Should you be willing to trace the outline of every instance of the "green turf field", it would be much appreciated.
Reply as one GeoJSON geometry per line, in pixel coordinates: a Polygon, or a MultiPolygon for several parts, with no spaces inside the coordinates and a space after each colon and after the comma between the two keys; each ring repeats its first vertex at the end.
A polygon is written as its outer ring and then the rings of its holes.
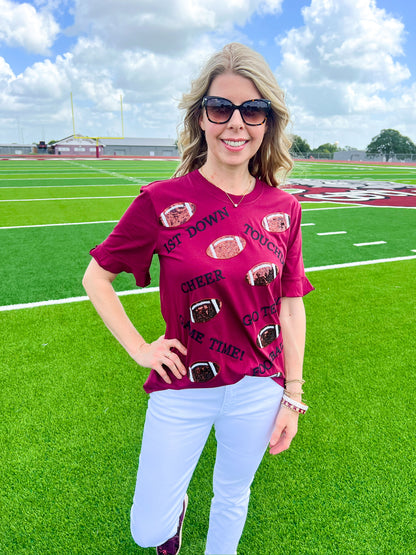
{"type": "MultiPolygon", "coordinates": [[[[311,408],[300,422],[300,431],[289,451],[274,458],[266,454],[253,484],[249,516],[238,555],[416,555],[416,456],[414,331],[415,325],[415,279],[416,257],[415,210],[305,202],[303,216],[304,257],[308,275],[316,290],[305,298],[308,320],[307,348],[305,361],[306,399],[311,408]]],[[[147,372],[137,367],[105,329],[88,301],[0,311],[2,335],[0,457],[1,555],[129,555],[155,552],[137,547],[129,536],[129,515],[147,398],[141,388],[147,372]]],[[[0,161],[1,307],[84,296],[80,282],[89,259],[88,250],[106,237],[144,183],[170,176],[176,165],[175,161],[101,160],[73,161],[0,161]]],[[[190,502],[181,554],[196,555],[204,551],[215,444],[211,436],[189,489],[190,502]]],[[[416,184],[416,168],[304,162],[297,164],[292,177],[339,179],[372,179],[416,184]]],[[[133,321],[149,341],[164,332],[157,293],[122,296],[122,301],[133,321]]],[[[135,290],[133,278],[122,274],[116,281],[118,291],[135,290]]],[[[153,264],[152,286],[158,285],[157,264],[153,264]]]]}

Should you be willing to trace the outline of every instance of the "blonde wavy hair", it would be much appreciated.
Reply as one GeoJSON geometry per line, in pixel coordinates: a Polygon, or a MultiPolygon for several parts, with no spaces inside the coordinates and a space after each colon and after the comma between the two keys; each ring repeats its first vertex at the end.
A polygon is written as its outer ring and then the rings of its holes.
{"type": "Polygon", "coordinates": [[[251,80],[263,98],[271,100],[271,109],[267,121],[267,129],[260,147],[256,154],[249,162],[249,171],[254,176],[274,187],[278,187],[285,179],[293,166],[293,162],[289,152],[291,142],[285,131],[290,119],[282,91],[265,59],[258,53],[243,44],[233,42],[226,45],[222,50],[214,54],[204,66],[198,78],[192,81],[190,92],[183,95],[179,108],[185,110],[185,117],[178,138],[178,147],[181,157],[181,161],[174,175],[175,177],[184,175],[203,166],[207,157],[207,145],[204,133],[199,123],[202,112],[202,99],[207,94],[213,80],[219,75],[226,73],[234,73],[251,80]]]}

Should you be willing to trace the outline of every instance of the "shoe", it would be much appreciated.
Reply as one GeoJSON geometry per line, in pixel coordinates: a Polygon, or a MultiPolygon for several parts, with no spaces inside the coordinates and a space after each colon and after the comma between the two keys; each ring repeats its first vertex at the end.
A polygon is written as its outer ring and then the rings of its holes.
{"type": "Polygon", "coordinates": [[[173,536],[161,545],[156,547],[156,551],[157,555],[177,555],[180,549],[182,540],[182,532],[183,524],[188,504],[188,497],[186,493],[183,503],[183,509],[181,514],[179,518],[179,522],[177,530],[174,536],[173,536]]]}

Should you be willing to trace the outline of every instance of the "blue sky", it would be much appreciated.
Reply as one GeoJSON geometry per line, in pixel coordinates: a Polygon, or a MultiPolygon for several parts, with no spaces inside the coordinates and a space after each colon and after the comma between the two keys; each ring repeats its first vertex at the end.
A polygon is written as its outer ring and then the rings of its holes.
{"type": "Polygon", "coordinates": [[[86,135],[117,136],[121,135],[120,94],[123,99],[125,137],[175,137],[180,118],[177,103],[204,60],[214,51],[226,43],[235,40],[245,43],[257,50],[266,58],[285,92],[292,118],[289,131],[306,139],[313,148],[327,142],[363,148],[384,128],[395,128],[416,142],[416,3],[408,0],[229,0],[220,4],[217,0],[117,0],[34,0],[28,2],[0,1],[0,142],[34,142],[62,138],[72,134],[71,92],[73,96],[76,132],[86,135]]]}

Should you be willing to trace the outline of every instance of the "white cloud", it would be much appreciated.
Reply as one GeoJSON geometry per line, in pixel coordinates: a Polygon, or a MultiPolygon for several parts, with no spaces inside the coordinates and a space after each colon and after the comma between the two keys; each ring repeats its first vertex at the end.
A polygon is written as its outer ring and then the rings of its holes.
{"type": "Polygon", "coordinates": [[[15,78],[15,75],[10,66],[3,57],[0,56],[0,80],[2,83],[7,85],[7,83],[15,78]]]}
{"type": "MultiPolygon", "coordinates": [[[[0,115],[23,116],[27,123],[41,119],[48,122],[61,118],[64,126],[70,121],[69,96],[73,93],[78,132],[89,134],[107,133],[115,126],[119,128],[120,95],[122,94],[127,134],[139,134],[147,131],[154,135],[175,136],[179,115],[176,107],[183,91],[188,88],[191,78],[195,76],[201,64],[212,52],[225,43],[240,37],[242,32],[234,30],[234,25],[244,25],[257,10],[263,13],[278,13],[283,0],[232,0],[220,3],[216,0],[172,0],[168,2],[152,2],[144,0],[76,0],[73,4],[74,25],[66,33],[78,35],[75,45],[65,54],[33,64],[17,76],[8,74],[7,85],[1,93],[5,109],[0,106],[0,115]]],[[[56,0],[33,0],[39,11],[28,4],[21,4],[34,21],[52,21],[46,14],[60,10],[56,0]]],[[[16,16],[18,6],[8,0],[0,0],[16,16]]]]}
{"type": "MultiPolygon", "coordinates": [[[[376,6],[375,0],[312,0],[310,6],[302,8],[304,26],[290,30],[279,42],[282,50],[282,62],[277,72],[282,83],[288,92],[288,97],[294,113],[299,112],[296,125],[310,126],[313,119],[315,126],[328,127],[336,121],[345,125],[345,129],[358,123],[353,114],[389,114],[392,109],[391,96],[396,97],[400,104],[400,93],[410,75],[409,68],[395,59],[403,54],[403,45],[405,34],[403,23],[376,6]]],[[[362,135],[362,125],[355,133],[362,135]]]]}
{"type": "Polygon", "coordinates": [[[260,13],[271,13],[269,14],[279,13],[283,10],[282,9],[283,0],[263,0],[260,4],[258,9],[260,13]]]}
{"type": "MultiPolygon", "coordinates": [[[[177,103],[206,58],[225,43],[234,40],[250,43],[250,37],[244,36],[241,29],[255,14],[268,15],[268,22],[275,21],[280,33],[278,14],[291,2],[280,0],[174,0],[159,2],[144,0],[33,0],[31,4],[0,0],[0,43],[45,54],[59,35],[59,27],[51,13],[68,23],[68,5],[74,17],[72,32],[76,38],[66,53],[35,63],[16,76],[9,61],[0,58],[0,115],[3,140],[7,140],[17,118],[26,126],[35,130],[29,140],[38,140],[40,127],[56,139],[72,132],[70,92],[73,93],[77,131],[84,134],[120,135],[120,95],[122,93],[126,136],[175,136],[178,119],[177,103]]],[[[314,146],[339,139],[342,144],[365,146],[382,128],[393,127],[416,140],[416,85],[411,83],[409,70],[401,58],[406,35],[403,23],[377,7],[375,0],[311,0],[303,10],[304,26],[292,29],[279,38],[282,60],[277,72],[278,80],[286,91],[294,122],[293,132],[306,137],[314,146]]],[[[69,31],[64,29],[61,43],[69,31]]]]}
{"type": "Polygon", "coordinates": [[[54,64],[48,59],[43,62],[39,62],[28,68],[14,80],[10,85],[10,94],[23,100],[29,100],[36,99],[36,102],[40,104],[47,103],[49,106],[52,101],[62,98],[63,91],[68,90],[68,80],[65,69],[65,59],[59,56],[54,64]]]}
{"type": "Polygon", "coordinates": [[[193,47],[201,35],[214,32],[218,34],[232,29],[235,24],[244,25],[255,11],[266,13],[277,13],[281,8],[283,0],[229,0],[222,2],[215,0],[171,0],[167,2],[150,2],[146,0],[118,0],[117,5],[111,0],[76,0],[74,32],[87,33],[107,41],[111,39],[112,46],[119,49],[139,50],[140,49],[172,56],[193,47]]]}
{"type": "Polygon", "coordinates": [[[303,68],[307,65],[307,70],[304,74],[304,81],[322,82],[326,79],[340,83],[348,82],[377,83],[381,90],[401,82],[410,76],[409,69],[392,58],[403,54],[402,47],[404,36],[404,26],[402,22],[387,15],[385,11],[376,7],[374,0],[312,0],[310,7],[302,8],[305,26],[298,29],[293,29],[279,42],[282,48],[283,60],[281,69],[288,78],[299,76],[299,65],[303,68]]]}
{"type": "Polygon", "coordinates": [[[59,32],[59,26],[50,12],[43,10],[38,12],[35,7],[28,3],[19,3],[8,0],[0,0],[0,42],[12,47],[21,47],[29,52],[37,54],[47,54],[50,48],[53,44],[59,32]]]}

